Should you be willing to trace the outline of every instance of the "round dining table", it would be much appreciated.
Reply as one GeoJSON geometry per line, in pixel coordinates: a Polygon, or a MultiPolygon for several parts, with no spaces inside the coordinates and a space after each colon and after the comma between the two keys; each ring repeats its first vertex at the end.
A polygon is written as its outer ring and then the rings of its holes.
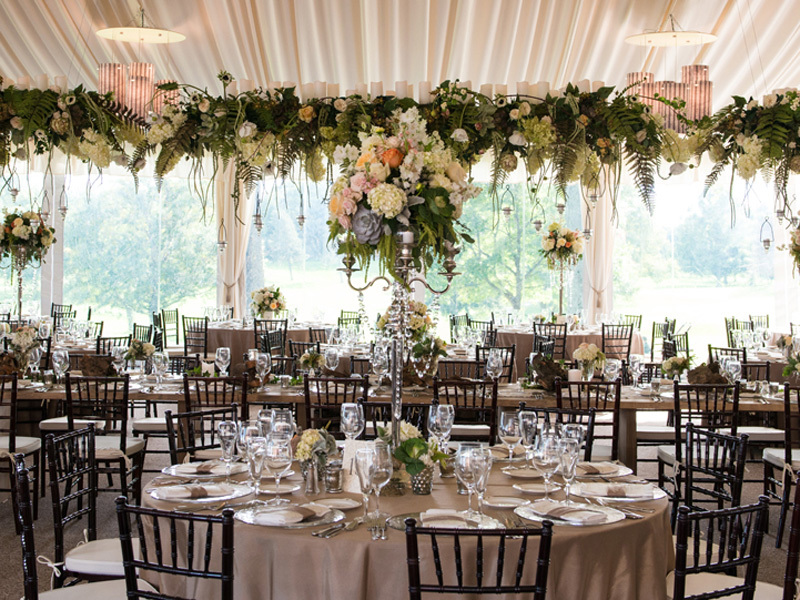
{"type": "MultiPolygon", "coordinates": [[[[217,348],[222,347],[230,348],[233,365],[241,361],[247,350],[255,347],[255,333],[253,327],[242,327],[240,323],[229,322],[220,324],[214,323],[208,323],[208,354],[213,357],[217,348]]],[[[298,324],[287,329],[287,347],[286,352],[288,352],[288,340],[299,342],[306,342],[310,341],[309,327],[320,328],[325,326],[317,324],[311,325],[306,324],[302,326],[298,324]]]]}
{"type": "MultiPolygon", "coordinates": [[[[312,529],[291,529],[247,524],[236,520],[234,527],[234,577],[235,599],[306,600],[310,598],[352,600],[399,600],[408,598],[405,532],[387,527],[385,541],[373,541],[364,526],[329,539],[311,536],[312,529]]],[[[667,499],[659,499],[634,504],[644,510],[638,520],[627,519],[611,524],[588,526],[555,525],[546,597],[551,600],[632,600],[636,599],[661,600],[666,598],[665,577],[675,564],[667,499]]],[[[467,509],[467,496],[458,495],[454,478],[443,479],[436,474],[431,495],[408,495],[381,498],[380,509],[390,515],[404,515],[434,508],[467,509]]],[[[162,593],[208,600],[219,597],[219,583],[215,581],[176,579],[149,573],[144,577],[158,586],[162,593]]],[[[494,464],[485,496],[513,496],[536,500],[542,496],[526,496],[511,486],[518,481],[501,472],[501,464],[494,464]]],[[[420,537],[420,561],[423,581],[435,579],[430,541],[420,537]]],[[[487,509],[486,513],[506,525],[538,528],[537,522],[523,521],[510,510],[487,509]]],[[[328,497],[361,499],[358,493],[304,495],[302,484],[299,491],[284,496],[299,505],[328,497]]],[[[535,577],[539,538],[533,537],[529,539],[526,557],[525,580],[535,577]]],[[[175,503],[153,500],[145,488],[144,506],[174,510],[175,503]]],[[[505,565],[513,572],[517,554],[509,545],[505,565]]],[[[281,483],[281,487],[303,483],[295,463],[296,474],[281,483]]],[[[454,580],[454,565],[443,560],[445,580],[454,580]]],[[[469,578],[475,567],[474,556],[468,562],[465,554],[465,577],[469,578]]],[[[362,507],[346,511],[346,520],[362,516],[362,507]]],[[[439,546],[452,548],[452,538],[439,538],[439,546]]],[[[494,562],[486,559],[484,573],[493,573],[494,562]]],[[[171,479],[155,479],[150,485],[169,484],[171,479]]],[[[262,488],[274,487],[274,482],[263,480],[262,488]]],[[[217,546],[213,558],[219,566],[219,550],[217,546]]],[[[553,498],[564,498],[559,491],[553,498]]]]}

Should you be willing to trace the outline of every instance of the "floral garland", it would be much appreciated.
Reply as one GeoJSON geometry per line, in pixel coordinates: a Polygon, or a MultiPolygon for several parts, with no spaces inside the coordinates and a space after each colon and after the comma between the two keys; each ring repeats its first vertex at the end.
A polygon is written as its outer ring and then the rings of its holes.
{"type": "Polygon", "coordinates": [[[549,268],[554,269],[557,263],[565,263],[575,265],[582,257],[584,239],[580,231],[575,230],[571,230],[558,223],[552,223],[548,228],[547,233],[542,236],[542,247],[540,250],[540,254],[545,257],[549,268]]]}
{"type": "Polygon", "coordinates": [[[43,223],[40,215],[33,212],[24,212],[22,213],[7,213],[3,220],[3,225],[0,229],[0,255],[20,262],[22,266],[32,261],[41,262],[49,249],[56,240],[54,236],[55,229],[43,223]]]}

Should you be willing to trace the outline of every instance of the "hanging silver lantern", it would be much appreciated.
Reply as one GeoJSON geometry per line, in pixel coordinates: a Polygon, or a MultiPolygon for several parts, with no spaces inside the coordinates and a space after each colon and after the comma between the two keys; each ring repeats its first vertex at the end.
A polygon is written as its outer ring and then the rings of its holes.
{"type": "Polygon", "coordinates": [[[763,246],[765,251],[769,251],[771,245],[774,240],[774,231],[772,226],[767,216],[762,224],[760,231],[761,242],[763,246]]]}
{"type": "Polygon", "coordinates": [[[218,244],[218,249],[220,253],[223,253],[227,247],[227,239],[225,224],[223,219],[220,225],[217,246],[218,244]]]}
{"type": "Polygon", "coordinates": [[[794,216],[791,218],[791,222],[793,226],[793,227],[797,228],[800,227],[800,219],[798,216],[794,216]]]}
{"type": "Polygon", "coordinates": [[[785,217],[785,212],[784,208],[779,208],[781,209],[776,210],[776,216],[779,224],[782,223],[782,222],[785,217]]]}
{"type": "Polygon", "coordinates": [[[583,233],[584,237],[587,241],[591,239],[593,232],[593,230],[589,228],[584,228],[583,233]]]}
{"type": "Polygon", "coordinates": [[[542,231],[541,230],[543,225],[543,221],[539,219],[537,219],[533,221],[534,229],[538,232],[542,231]]]}
{"type": "Polygon", "coordinates": [[[30,220],[30,224],[31,230],[36,231],[38,230],[42,222],[39,216],[39,215],[34,214],[34,215],[30,220]]]}
{"type": "Polygon", "coordinates": [[[253,216],[253,224],[259,234],[260,234],[263,228],[263,220],[261,214],[257,212],[253,216]]]}
{"type": "Polygon", "coordinates": [[[297,218],[297,222],[300,228],[302,229],[306,220],[305,216],[302,214],[300,214],[297,218]]]}
{"type": "Polygon", "coordinates": [[[513,208],[510,206],[503,206],[501,210],[505,219],[508,221],[510,218],[513,211],[513,208]]]}
{"type": "Polygon", "coordinates": [[[556,208],[559,214],[563,215],[565,211],[566,206],[566,202],[557,202],[556,204],[556,208]]]}

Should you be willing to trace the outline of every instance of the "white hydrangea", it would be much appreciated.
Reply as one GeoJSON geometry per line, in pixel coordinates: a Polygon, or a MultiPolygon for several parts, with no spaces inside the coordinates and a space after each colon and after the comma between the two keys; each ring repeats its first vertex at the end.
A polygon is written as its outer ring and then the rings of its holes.
{"type": "Polygon", "coordinates": [[[26,240],[28,239],[31,232],[31,228],[23,224],[16,226],[12,229],[11,234],[21,239],[26,240]]]}
{"type": "Polygon", "coordinates": [[[81,139],[78,144],[78,152],[89,160],[99,168],[105,168],[109,166],[111,161],[111,148],[103,136],[99,133],[90,129],[83,130],[81,139]]]}
{"type": "Polygon", "coordinates": [[[405,206],[407,201],[405,193],[397,187],[390,184],[382,183],[373,188],[367,195],[368,202],[373,211],[388,218],[394,218],[401,212],[405,206]]]}

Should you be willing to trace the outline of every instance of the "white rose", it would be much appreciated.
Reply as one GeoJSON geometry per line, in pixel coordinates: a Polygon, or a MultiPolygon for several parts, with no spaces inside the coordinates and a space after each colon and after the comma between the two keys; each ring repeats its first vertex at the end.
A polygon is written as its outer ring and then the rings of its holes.
{"type": "Polygon", "coordinates": [[[559,238],[556,244],[557,247],[560,248],[565,246],[566,244],[566,240],[563,238],[559,238]]]}
{"type": "Polygon", "coordinates": [[[198,104],[198,110],[202,113],[207,113],[210,108],[210,102],[207,98],[203,98],[198,104]]]}
{"type": "Polygon", "coordinates": [[[448,166],[445,172],[448,178],[454,182],[459,183],[463,183],[466,178],[466,173],[462,166],[456,161],[452,161],[448,166]]]}
{"type": "Polygon", "coordinates": [[[767,108],[774,107],[777,102],[777,94],[768,94],[764,96],[763,101],[764,107],[767,108]]]}
{"type": "Polygon", "coordinates": [[[347,101],[341,98],[339,98],[334,101],[333,105],[336,110],[340,112],[344,112],[347,108],[347,101]]]}
{"type": "Polygon", "coordinates": [[[516,130],[509,138],[509,142],[513,145],[522,146],[526,145],[526,141],[522,133],[516,130]]]}
{"type": "Polygon", "coordinates": [[[239,138],[248,138],[257,132],[257,127],[254,123],[247,121],[243,122],[238,131],[239,138]]]}
{"type": "Polygon", "coordinates": [[[520,115],[520,113],[519,109],[512,109],[509,113],[509,118],[513,120],[518,120],[520,115]]]}
{"type": "Polygon", "coordinates": [[[451,137],[455,142],[465,143],[469,141],[468,133],[462,128],[456,128],[451,135],[451,137]]]}
{"type": "Polygon", "coordinates": [[[522,116],[527,116],[529,115],[531,111],[531,107],[529,103],[526,101],[520,104],[519,109],[519,114],[522,116]]]}

